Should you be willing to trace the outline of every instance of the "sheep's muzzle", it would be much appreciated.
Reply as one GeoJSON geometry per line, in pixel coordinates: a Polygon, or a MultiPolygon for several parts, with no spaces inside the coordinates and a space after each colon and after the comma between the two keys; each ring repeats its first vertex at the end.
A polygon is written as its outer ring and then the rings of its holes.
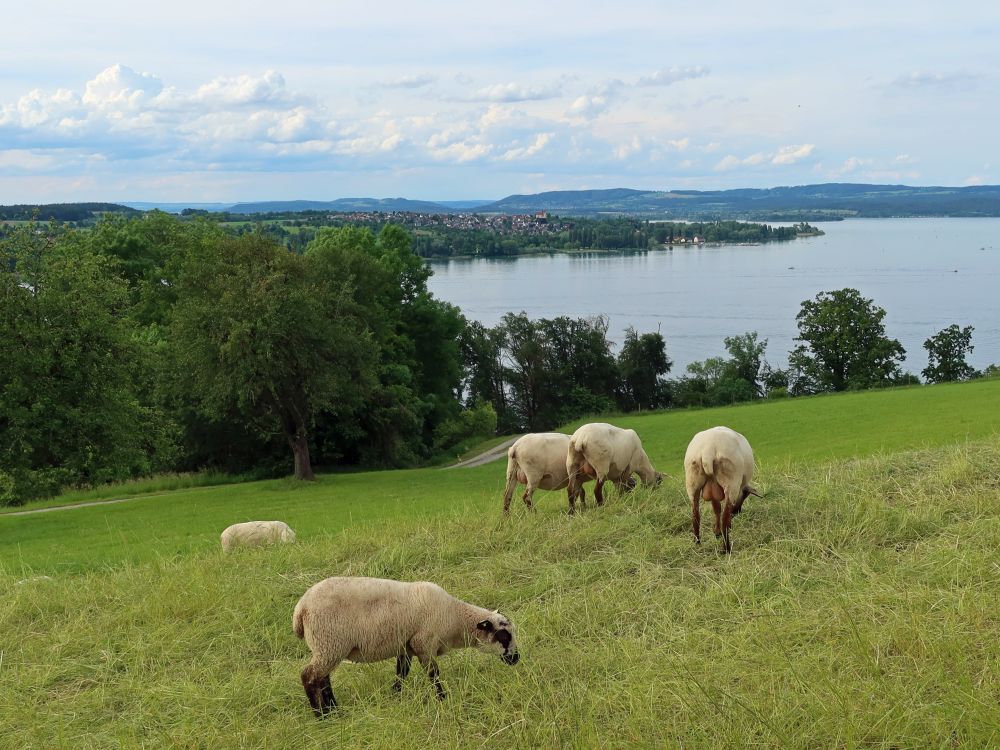
{"type": "Polygon", "coordinates": [[[519,653],[515,651],[516,652],[511,653],[507,653],[503,654],[501,658],[504,663],[510,665],[516,665],[519,661],[519,653]]]}

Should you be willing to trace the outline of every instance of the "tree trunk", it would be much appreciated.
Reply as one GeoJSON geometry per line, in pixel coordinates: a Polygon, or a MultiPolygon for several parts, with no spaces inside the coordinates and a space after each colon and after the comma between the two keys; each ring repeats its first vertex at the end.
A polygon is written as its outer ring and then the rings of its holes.
{"type": "Polygon", "coordinates": [[[289,443],[293,451],[294,457],[294,477],[299,480],[314,481],[315,477],[311,466],[307,435],[304,427],[300,427],[294,436],[289,437],[289,443]]]}

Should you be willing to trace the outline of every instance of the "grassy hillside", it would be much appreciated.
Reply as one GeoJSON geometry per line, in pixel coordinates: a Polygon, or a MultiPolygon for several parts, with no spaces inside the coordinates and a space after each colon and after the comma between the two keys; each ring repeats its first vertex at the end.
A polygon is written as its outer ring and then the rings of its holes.
{"type": "MultiPolygon", "coordinates": [[[[282,518],[303,536],[338,535],[361,524],[388,518],[405,524],[439,514],[498,513],[505,465],[499,462],[479,468],[441,472],[437,469],[326,475],[314,485],[303,486],[284,480],[202,488],[122,504],[16,517],[0,517],[0,564],[25,574],[81,570],[215,548],[219,532],[232,522],[261,518],[282,518]]],[[[946,444],[988,436],[1000,430],[1000,379],[960,385],[925,387],[799,399],[724,408],[671,412],[614,418],[614,423],[637,429],[656,467],[678,477],[685,446],[696,431],[722,423],[747,434],[765,471],[832,459],[946,444]]],[[[553,494],[538,497],[547,510],[563,511],[566,498],[553,494]]]]}
{"type": "Polygon", "coordinates": [[[314,536],[290,547],[224,556],[214,548],[19,584],[10,572],[0,573],[0,628],[5,634],[0,679],[0,748],[237,747],[779,747],[986,747],[999,743],[1000,588],[995,583],[1000,542],[1000,440],[995,440],[764,474],[770,496],[750,503],[734,525],[735,555],[722,557],[714,543],[693,547],[678,479],[572,518],[551,507],[502,522],[493,506],[456,515],[382,522],[335,537],[314,536]],[[311,583],[333,573],[433,579],[464,599],[499,608],[519,625],[522,660],[516,668],[468,650],[441,659],[449,700],[439,705],[423,672],[415,669],[401,697],[391,693],[392,663],[341,666],[332,680],[342,708],[322,723],[313,719],[297,679],[308,649],[290,633],[290,614],[297,598],[311,583]]]}

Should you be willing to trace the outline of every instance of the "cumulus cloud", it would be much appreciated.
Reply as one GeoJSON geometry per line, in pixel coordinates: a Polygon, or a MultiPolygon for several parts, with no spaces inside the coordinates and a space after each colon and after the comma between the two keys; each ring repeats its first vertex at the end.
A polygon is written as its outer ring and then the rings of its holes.
{"type": "Polygon", "coordinates": [[[242,75],[234,77],[218,77],[198,88],[193,97],[193,101],[215,105],[261,105],[288,101],[289,97],[285,89],[285,81],[281,74],[271,69],[260,76],[242,75]]]}
{"type": "Polygon", "coordinates": [[[724,157],[713,166],[715,171],[722,172],[746,166],[751,167],[769,163],[773,165],[788,165],[793,164],[811,155],[815,148],[814,144],[802,144],[800,145],[789,145],[780,147],[776,152],[770,153],[758,152],[742,158],[731,154],[724,157]]]}
{"type": "Polygon", "coordinates": [[[709,74],[708,68],[701,66],[675,66],[658,70],[649,75],[640,77],[635,85],[642,86],[668,86],[681,81],[702,77],[709,74]]]}
{"type": "Polygon", "coordinates": [[[547,133],[541,133],[536,136],[532,143],[527,146],[511,148],[504,153],[500,158],[505,161],[517,161],[527,159],[541,152],[552,139],[555,135],[551,132],[547,133]]]}
{"type": "Polygon", "coordinates": [[[419,75],[407,75],[393,80],[375,84],[375,87],[389,89],[415,89],[424,87],[437,81],[437,77],[433,75],[425,74],[419,75]]]}
{"type": "Polygon", "coordinates": [[[499,102],[504,103],[541,100],[554,98],[560,95],[559,87],[555,85],[533,86],[512,82],[483,87],[460,100],[475,102],[499,102]]]}
{"type": "Polygon", "coordinates": [[[815,148],[814,144],[802,144],[800,145],[790,145],[781,147],[778,151],[771,159],[771,163],[777,165],[784,165],[793,164],[807,157],[813,152],[815,148]]]}
{"type": "Polygon", "coordinates": [[[162,81],[151,73],[139,73],[128,67],[120,64],[116,64],[101,72],[93,79],[87,82],[82,99],[83,104],[99,108],[120,107],[137,107],[144,101],[157,96],[163,89],[162,81]]]}

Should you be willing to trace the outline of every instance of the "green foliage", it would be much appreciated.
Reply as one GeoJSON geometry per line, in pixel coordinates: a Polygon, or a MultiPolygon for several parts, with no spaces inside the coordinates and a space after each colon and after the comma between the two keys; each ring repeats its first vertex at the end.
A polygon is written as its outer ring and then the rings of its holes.
{"type": "Polygon", "coordinates": [[[477,436],[489,436],[495,434],[497,429],[497,415],[491,403],[483,402],[460,412],[458,416],[441,422],[434,430],[434,449],[438,451],[448,448],[466,439],[477,436]]]}
{"type": "Polygon", "coordinates": [[[619,405],[627,411],[659,408],[667,405],[669,396],[664,376],[669,373],[672,363],[666,353],[666,344],[663,336],[659,332],[640,335],[630,326],[626,331],[625,338],[617,363],[621,381],[619,393],[619,405]]]}
{"type": "Polygon", "coordinates": [[[771,388],[782,388],[787,386],[787,377],[783,371],[773,369],[764,359],[767,343],[766,339],[760,340],[756,331],[723,339],[729,358],[717,357],[689,364],[685,376],[668,384],[672,404],[679,406],[710,406],[730,404],[762,398],[771,388]]]}
{"type": "Polygon", "coordinates": [[[177,281],[178,302],[173,307],[171,332],[180,382],[191,390],[206,416],[222,418],[234,412],[264,435],[282,434],[294,454],[296,478],[313,478],[307,440],[316,414],[336,403],[359,402],[368,392],[372,366],[368,335],[351,299],[351,283],[322,274],[308,257],[294,255],[267,238],[249,235],[236,239],[227,239],[189,254],[184,260],[177,281]]]}
{"type": "Polygon", "coordinates": [[[971,325],[961,328],[955,323],[926,340],[923,345],[928,352],[928,366],[921,373],[928,382],[935,383],[967,380],[976,377],[977,373],[966,361],[965,356],[972,351],[971,337],[974,329],[971,325]]]}
{"type": "Polygon", "coordinates": [[[905,351],[899,341],[886,337],[883,322],[886,312],[854,289],[845,289],[819,293],[814,300],[805,300],[797,317],[799,335],[795,340],[803,342],[790,353],[789,362],[792,373],[792,391],[797,394],[881,387],[893,384],[900,374],[899,364],[905,356],[905,351]]]}
{"type": "Polygon", "coordinates": [[[136,385],[142,362],[133,324],[128,317],[128,288],[111,261],[78,246],[72,235],[43,232],[30,223],[5,240],[0,251],[7,261],[0,268],[0,414],[0,463],[15,481],[18,500],[51,493],[66,483],[95,483],[118,480],[159,468],[173,459],[172,434],[162,413],[141,404],[136,385]]]}

